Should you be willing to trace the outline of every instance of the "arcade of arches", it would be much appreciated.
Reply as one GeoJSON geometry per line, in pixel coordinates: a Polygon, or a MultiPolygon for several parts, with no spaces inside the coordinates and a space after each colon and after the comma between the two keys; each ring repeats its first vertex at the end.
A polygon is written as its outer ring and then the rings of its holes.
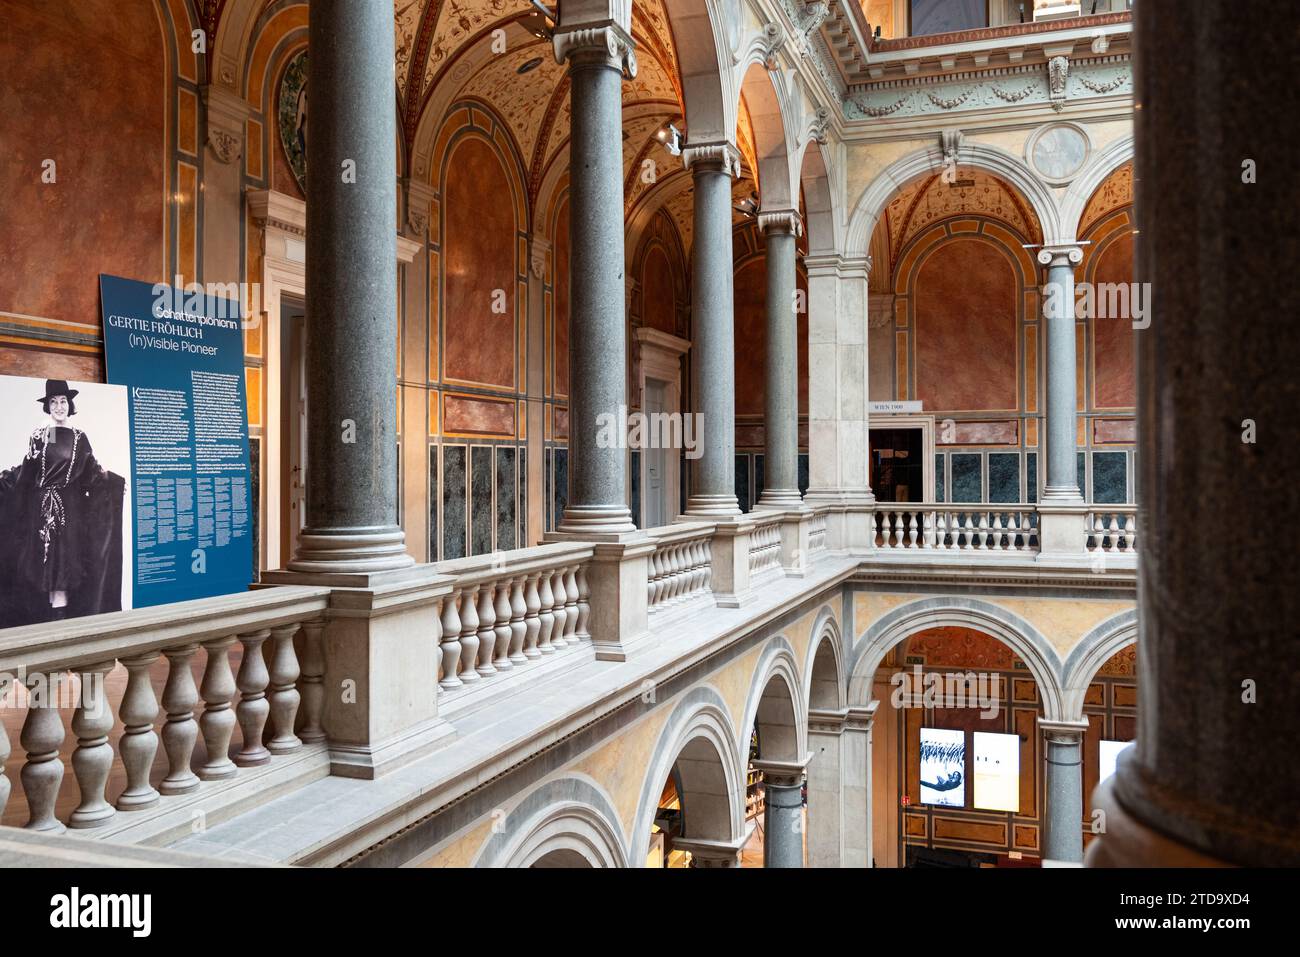
{"type": "MultiPolygon", "coordinates": [[[[219,607],[186,635],[148,631],[129,654],[38,655],[45,632],[22,631],[20,651],[83,676],[100,667],[109,701],[125,711],[100,743],[77,709],[6,708],[0,738],[0,822],[227,857],[322,865],[1013,867],[1080,863],[1107,812],[1144,735],[1136,569],[1149,531],[1138,527],[1140,357],[1145,302],[1135,269],[1141,201],[1130,12],[1018,25],[998,14],[977,31],[907,37],[908,4],[801,0],[394,0],[391,11],[339,0],[0,0],[4,148],[0,155],[0,375],[105,382],[98,274],[238,290],[243,309],[256,588],[227,660],[219,607]],[[268,694],[298,749],[269,763],[264,797],[200,787],[185,794],[217,822],[200,835],[180,828],[165,723],[194,723],[222,707],[217,655],[250,701],[268,694]],[[163,792],[157,807],[89,818],[78,767],[103,746],[117,755],[91,790],[163,792]],[[639,414],[677,427],[677,440],[608,448],[595,423],[639,414]],[[342,711],[319,688],[362,671],[364,720],[342,711]],[[368,424],[365,455],[330,440],[341,418],[368,424]],[[142,766],[136,739],[150,730],[150,700],[166,747],[142,766]],[[37,787],[32,762],[68,769],[37,787]],[[256,687],[263,640],[273,673],[256,687]],[[203,694],[177,704],[188,674],[203,694]]],[[[210,768],[223,739],[204,724],[193,766],[210,768]]],[[[238,712],[247,757],[258,719],[239,697],[238,712]]],[[[123,610],[112,629],[157,628],[123,610]]]]}

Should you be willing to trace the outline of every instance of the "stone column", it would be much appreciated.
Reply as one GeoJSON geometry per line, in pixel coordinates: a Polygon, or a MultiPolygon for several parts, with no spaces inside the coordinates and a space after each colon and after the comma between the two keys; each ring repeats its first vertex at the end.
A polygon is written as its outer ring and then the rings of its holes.
{"type": "Polygon", "coordinates": [[[625,62],[635,76],[633,39],[616,23],[606,22],[555,34],[555,59],[569,64],[572,129],[570,144],[570,380],[568,498],[558,532],[578,534],[617,534],[635,531],[626,499],[627,450],[624,442],[599,441],[602,431],[608,436],[612,424],[620,437],[626,437],[627,371],[625,304],[621,86],[625,62]]]}
{"type": "Polygon", "coordinates": [[[1066,556],[1086,561],[1086,508],[1077,479],[1077,386],[1074,267],[1082,260],[1082,250],[1078,244],[1043,246],[1037,253],[1039,263],[1048,267],[1048,278],[1044,293],[1044,321],[1046,336],[1046,411],[1045,434],[1046,480],[1038,505],[1041,560],[1058,560],[1066,556]]]}
{"type": "Polygon", "coordinates": [[[703,454],[691,465],[691,486],[685,516],[692,519],[723,519],[741,514],[735,492],[735,415],[732,223],[732,177],[739,174],[739,153],[730,143],[687,146],[682,156],[694,179],[694,236],[692,246],[692,286],[693,340],[691,363],[694,412],[699,416],[703,454]]]}
{"type": "Polygon", "coordinates": [[[359,4],[345,0],[323,0],[313,5],[309,29],[311,94],[314,114],[308,148],[307,250],[306,277],[308,318],[309,460],[307,522],[290,570],[311,573],[384,571],[413,565],[396,520],[397,195],[392,13],[378,4],[359,4]]]}
{"type": "Polygon", "coordinates": [[[1291,759],[1300,730],[1294,685],[1300,662],[1294,627],[1300,611],[1300,566],[1289,553],[1298,455],[1295,372],[1300,363],[1300,291],[1294,279],[1300,252],[1294,225],[1300,182],[1291,170],[1300,146],[1300,130],[1275,92],[1290,81],[1294,56],[1294,5],[1276,0],[1258,0],[1244,17],[1241,3],[1207,0],[1194,4],[1136,3],[1136,83],[1136,194],[1135,280],[1149,290],[1150,310],[1137,328],[1139,561],[1138,724],[1135,747],[1122,754],[1117,772],[1097,789],[1093,804],[1105,814],[1087,852],[1089,865],[1174,866],[1224,862],[1246,866],[1300,867],[1300,765],[1291,759]],[[1185,123],[1188,90],[1212,92],[1198,107],[1195,125],[1185,123]],[[1218,545],[1206,543],[1205,528],[1231,528],[1218,545]]]}
{"type": "Polygon", "coordinates": [[[773,508],[797,508],[803,504],[798,485],[798,362],[797,317],[794,304],[796,240],[801,225],[798,211],[786,210],[759,213],[758,222],[766,238],[766,355],[764,436],[765,440],[764,487],[758,505],[773,508]]]}
{"type": "Polygon", "coordinates": [[[1043,246],[1038,253],[1039,263],[1048,267],[1047,287],[1044,291],[1044,308],[1047,344],[1046,375],[1046,480],[1041,499],[1045,502],[1077,503],[1083,500],[1077,479],[1076,437],[1077,387],[1074,270],[1083,257],[1080,245],[1043,246]]]}
{"type": "Polygon", "coordinates": [[[1041,850],[1043,860],[1078,863],[1083,859],[1082,824],[1082,741],[1089,724],[1085,721],[1047,721],[1039,718],[1039,727],[1043,731],[1045,743],[1045,804],[1044,835],[1041,850]]]}
{"type": "Polygon", "coordinates": [[[764,833],[764,866],[770,868],[802,868],[804,864],[804,823],[802,793],[803,774],[806,762],[754,761],[752,767],[763,772],[765,812],[764,833]]]}
{"type": "Polygon", "coordinates": [[[838,506],[827,517],[828,536],[832,547],[865,551],[874,548],[871,514],[875,500],[869,484],[868,439],[868,282],[871,258],[848,261],[836,256],[805,257],[809,286],[809,368],[815,371],[809,382],[809,431],[810,487],[804,498],[806,504],[838,506]]]}

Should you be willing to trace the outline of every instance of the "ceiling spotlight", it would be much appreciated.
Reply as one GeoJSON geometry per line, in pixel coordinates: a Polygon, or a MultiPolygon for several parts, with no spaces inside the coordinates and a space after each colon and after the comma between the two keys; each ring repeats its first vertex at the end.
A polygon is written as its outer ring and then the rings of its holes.
{"type": "Polygon", "coordinates": [[[749,198],[744,199],[737,203],[733,207],[736,211],[749,218],[754,218],[757,214],[759,210],[758,194],[752,192],[749,198]]]}
{"type": "Polygon", "coordinates": [[[532,71],[541,65],[543,61],[541,57],[535,57],[524,62],[518,67],[516,71],[518,75],[523,75],[532,71]]]}
{"type": "Polygon", "coordinates": [[[656,132],[656,138],[672,156],[678,156],[681,152],[681,132],[670,122],[656,132]]]}
{"type": "Polygon", "coordinates": [[[520,20],[521,26],[531,34],[541,39],[548,40],[552,39],[556,22],[556,15],[538,0],[532,0],[532,4],[535,9],[520,20]]]}

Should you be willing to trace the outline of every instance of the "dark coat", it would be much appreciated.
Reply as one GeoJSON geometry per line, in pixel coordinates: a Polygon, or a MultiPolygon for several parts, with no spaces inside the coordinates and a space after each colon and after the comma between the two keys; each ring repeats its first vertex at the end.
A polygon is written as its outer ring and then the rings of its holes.
{"type": "Polygon", "coordinates": [[[120,610],[122,573],[122,519],[125,479],[100,467],[84,432],[66,427],[56,434],[64,443],[69,436],[75,438],[75,454],[59,463],[60,472],[43,460],[47,429],[41,428],[31,434],[27,455],[19,465],[0,473],[0,557],[0,627],[11,627],[50,619],[49,590],[66,590],[68,603],[64,618],[120,610]],[[41,536],[46,517],[43,502],[49,489],[56,491],[63,516],[49,549],[41,536]]]}

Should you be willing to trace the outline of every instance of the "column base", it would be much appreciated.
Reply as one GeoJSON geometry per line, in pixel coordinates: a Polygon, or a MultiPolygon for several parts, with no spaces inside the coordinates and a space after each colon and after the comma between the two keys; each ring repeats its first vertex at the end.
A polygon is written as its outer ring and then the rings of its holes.
{"type": "Polygon", "coordinates": [[[628,506],[621,505],[566,505],[562,519],[556,529],[558,533],[589,538],[594,535],[618,535],[637,532],[628,506]]]}
{"type": "Polygon", "coordinates": [[[1092,799],[1094,808],[1104,812],[1104,831],[1088,844],[1084,857],[1084,866],[1091,868],[1115,868],[1232,867],[1231,863],[1209,856],[1198,850],[1175,840],[1151,828],[1131,815],[1119,802],[1115,794],[1113,777],[1100,783],[1094,791],[1092,799]]]}
{"type": "Polygon", "coordinates": [[[806,507],[797,488],[789,489],[771,489],[765,488],[756,504],[756,508],[788,511],[806,507]]]}
{"type": "Polygon", "coordinates": [[[398,526],[368,526],[370,527],[308,528],[301,533],[296,555],[285,567],[290,571],[309,574],[365,574],[411,568],[417,563],[405,550],[405,534],[398,526]]]}
{"type": "Polygon", "coordinates": [[[734,494],[724,494],[722,495],[692,495],[688,498],[687,507],[680,518],[687,520],[713,520],[724,518],[740,516],[742,513],[739,507],[738,500],[734,494]]]}

